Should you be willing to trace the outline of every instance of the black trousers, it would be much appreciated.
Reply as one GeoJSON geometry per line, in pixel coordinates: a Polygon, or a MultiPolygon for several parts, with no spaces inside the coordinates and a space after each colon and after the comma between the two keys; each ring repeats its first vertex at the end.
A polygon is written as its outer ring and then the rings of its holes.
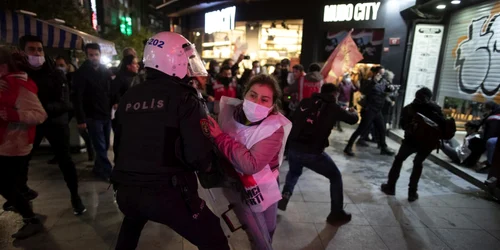
{"type": "Polygon", "coordinates": [[[385,135],[385,127],[383,115],[380,111],[376,112],[368,110],[361,112],[361,122],[358,127],[355,131],[351,136],[348,143],[347,148],[352,148],[354,143],[360,135],[363,135],[368,132],[372,123],[376,130],[379,135],[379,143],[382,149],[387,147],[385,135]]]}
{"type": "Polygon", "coordinates": [[[33,146],[33,148],[23,169],[23,174],[18,178],[19,187],[23,193],[28,190],[27,182],[29,161],[31,160],[33,154],[38,148],[43,138],[47,138],[58,161],[59,167],[69,190],[72,196],[78,195],[78,180],[76,168],[70,153],[69,132],[69,128],[68,124],[61,125],[57,124],[49,124],[45,123],[37,126],[35,140],[33,146]]]}
{"type": "Polygon", "coordinates": [[[400,175],[400,173],[403,163],[408,157],[414,153],[416,153],[413,163],[413,167],[412,172],[410,177],[409,188],[409,192],[416,192],[418,188],[418,183],[422,173],[423,167],[423,163],[428,156],[429,156],[433,149],[421,149],[412,143],[404,140],[396,156],[392,166],[390,170],[389,175],[388,184],[394,188],[400,175]]]}
{"type": "Polygon", "coordinates": [[[18,187],[16,180],[18,180],[20,176],[24,174],[23,168],[28,163],[29,156],[0,156],[0,172],[0,194],[11,204],[15,207],[24,218],[31,218],[35,216],[31,207],[28,200],[25,199],[21,191],[18,187]]]}
{"type": "Polygon", "coordinates": [[[229,250],[228,242],[220,225],[220,221],[218,217],[214,215],[197,193],[197,183],[195,175],[188,176],[189,202],[186,202],[179,188],[149,188],[129,186],[117,186],[117,202],[120,209],[125,215],[120,231],[116,248],[118,250],[136,249],[141,233],[146,223],[150,220],[168,226],[196,246],[201,250],[229,250]]]}

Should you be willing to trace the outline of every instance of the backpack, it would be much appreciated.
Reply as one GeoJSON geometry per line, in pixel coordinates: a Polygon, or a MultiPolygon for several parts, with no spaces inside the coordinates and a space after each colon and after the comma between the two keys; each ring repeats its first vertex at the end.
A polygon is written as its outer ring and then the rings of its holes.
{"type": "Polygon", "coordinates": [[[301,105],[299,108],[298,112],[304,112],[302,123],[302,128],[297,138],[297,141],[303,143],[308,143],[312,139],[314,139],[314,135],[318,130],[316,129],[319,123],[320,123],[319,118],[320,115],[326,105],[320,98],[316,100],[312,100],[312,105],[304,109],[301,105]]]}
{"type": "Polygon", "coordinates": [[[446,140],[450,140],[455,136],[456,130],[456,124],[455,119],[450,117],[445,119],[444,127],[444,131],[442,131],[441,139],[446,140]]]}
{"type": "Polygon", "coordinates": [[[420,113],[416,112],[412,109],[410,110],[414,114],[412,120],[405,130],[405,132],[414,137],[419,147],[427,149],[439,149],[439,142],[442,134],[438,124],[424,115],[420,113]]]}

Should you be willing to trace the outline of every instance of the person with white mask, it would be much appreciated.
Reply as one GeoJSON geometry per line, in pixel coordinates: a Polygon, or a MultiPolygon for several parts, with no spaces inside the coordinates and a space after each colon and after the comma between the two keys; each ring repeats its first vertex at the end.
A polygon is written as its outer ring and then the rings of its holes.
{"type": "MultiPolygon", "coordinates": [[[[20,38],[20,44],[21,54],[26,56],[28,65],[21,65],[22,70],[26,72],[30,78],[34,81],[38,88],[38,97],[49,118],[44,123],[37,126],[36,135],[28,162],[31,158],[31,156],[37,149],[44,137],[48,140],[57,159],[59,167],[63,175],[70,193],[72,207],[75,215],[82,215],[86,210],[78,193],[78,179],[76,169],[70,153],[70,147],[69,140],[70,136],[69,123],[69,113],[72,109],[72,105],[69,97],[69,86],[65,75],[61,70],[57,69],[54,61],[45,57],[42,40],[38,36],[26,35],[20,38]]],[[[23,178],[19,182],[19,187],[25,195],[28,200],[34,199],[39,195],[33,190],[28,188],[27,184],[28,170],[28,164],[25,165],[23,178]]],[[[10,208],[7,203],[4,208],[10,208]]]]}
{"type": "Polygon", "coordinates": [[[277,203],[281,196],[278,184],[279,168],[282,163],[286,141],[291,129],[291,122],[279,112],[278,101],[281,97],[281,90],[274,77],[260,74],[252,78],[246,86],[243,101],[233,98],[223,97],[220,104],[219,123],[210,117],[210,133],[217,148],[232,167],[227,168],[231,188],[225,188],[224,193],[228,200],[235,205],[234,210],[241,224],[245,226],[245,230],[252,244],[252,249],[269,249],[276,226],[277,212],[277,203]]]}

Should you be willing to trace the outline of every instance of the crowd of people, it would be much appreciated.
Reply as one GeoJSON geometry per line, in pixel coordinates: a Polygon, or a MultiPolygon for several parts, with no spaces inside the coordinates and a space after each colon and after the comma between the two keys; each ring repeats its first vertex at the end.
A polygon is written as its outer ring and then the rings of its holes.
{"type": "MultiPolygon", "coordinates": [[[[60,56],[53,60],[45,56],[41,39],[35,36],[22,36],[19,50],[13,53],[0,47],[0,165],[4,166],[4,173],[0,177],[0,193],[8,201],[3,205],[4,211],[19,211],[26,224],[12,237],[24,239],[42,230],[43,226],[30,204],[39,194],[27,186],[29,164],[42,139],[48,139],[55,156],[50,162],[59,165],[69,190],[71,204],[75,215],[81,215],[87,211],[78,192],[78,176],[70,152],[69,135],[69,121],[74,117],[87,148],[89,161],[94,161],[93,173],[99,178],[114,185],[117,203],[124,216],[116,249],[136,249],[142,229],[149,220],[167,225],[200,249],[230,249],[218,218],[198,195],[198,180],[206,188],[221,188],[247,234],[253,249],[271,249],[273,235],[276,228],[278,208],[284,212],[305,166],[330,180],[331,211],[326,220],[329,224],[339,226],[349,222],[352,217],[344,208],[342,175],[332,158],[324,151],[329,145],[329,138],[334,128],[341,132],[340,121],[353,125],[361,121],[344,150],[345,156],[354,157],[353,145],[368,146],[367,139],[377,142],[381,155],[395,155],[386,142],[386,126],[391,120],[387,115],[399,88],[392,83],[392,76],[381,66],[373,67],[366,79],[353,80],[353,72],[346,72],[336,84],[323,81],[320,64],[311,64],[307,71],[299,63],[290,68],[290,60],[284,59],[267,75],[257,60],[237,78],[244,55],[235,60],[210,61],[207,70],[192,43],[177,33],[163,32],[150,38],[162,41],[163,46],[147,43],[141,61],[133,48],[124,49],[119,68],[109,69],[100,63],[101,50],[98,44],[85,44],[86,60],[78,69],[60,56]],[[280,190],[278,176],[284,158],[290,163],[284,187],[280,190]],[[114,134],[113,148],[114,160],[108,158],[111,130],[114,134]],[[354,103],[354,94],[361,91],[359,116],[354,103]]],[[[393,196],[403,162],[412,154],[416,153],[409,186],[408,201],[418,200],[417,189],[424,161],[434,149],[441,148],[456,164],[476,165],[485,149],[488,153],[487,167],[492,164],[500,119],[500,107],[494,103],[487,103],[488,113],[484,120],[468,122],[465,126],[467,134],[462,145],[452,138],[455,132],[454,121],[446,118],[438,105],[432,101],[432,90],[423,88],[416,92],[415,100],[403,109],[400,123],[405,131],[405,137],[388,175],[388,181],[381,186],[382,192],[393,196]],[[420,134],[434,134],[430,140],[420,140],[420,134]],[[478,132],[481,126],[485,127],[484,135],[478,132]]]]}

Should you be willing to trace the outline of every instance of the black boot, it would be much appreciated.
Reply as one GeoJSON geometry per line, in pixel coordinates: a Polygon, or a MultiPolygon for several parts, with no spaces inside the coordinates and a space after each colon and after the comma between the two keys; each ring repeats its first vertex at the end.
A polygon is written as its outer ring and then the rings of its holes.
{"type": "Polygon", "coordinates": [[[289,192],[283,192],[282,197],[282,198],[278,203],[278,209],[283,210],[281,211],[286,211],[287,205],[292,194],[289,192]]]}
{"type": "Polygon", "coordinates": [[[352,147],[346,146],[346,147],[343,152],[344,152],[344,154],[351,157],[355,156],[355,155],[352,151],[352,147]]]}
{"type": "Polygon", "coordinates": [[[391,185],[387,184],[382,184],[381,187],[381,191],[385,193],[387,195],[389,195],[394,196],[395,194],[395,187],[391,185]]]}
{"type": "Polygon", "coordinates": [[[395,152],[391,150],[387,147],[382,147],[381,152],[380,154],[383,155],[391,156],[395,155],[395,152]]]}
{"type": "Polygon", "coordinates": [[[334,226],[340,226],[345,224],[351,221],[352,217],[352,215],[343,210],[340,212],[332,212],[328,215],[327,219],[327,223],[334,226]]]}
{"type": "Polygon", "coordinates": [[[361,139],[359,139],[356,144],[357,146],[364,147],[369,147],[369,144],[365,141],[361,139]]]}
{"type": "Polygon", "coordinates": [[[408,200],[409,202],[413,202],[417,200],[419,197],[419,196],[416,190],[409,190],[408,196],[408,200]]]}
{"type": "Polygon", "coordinates": [[[12,235],[12,238],[19,239],[17,240],[24,239],[25,239],[38,233],[43,230],[43,225],[40,220],[36,217],[31,218],[23,219],[24,223],[25,223],[22,228],[18,230],[18,232],[12,235]]]}

